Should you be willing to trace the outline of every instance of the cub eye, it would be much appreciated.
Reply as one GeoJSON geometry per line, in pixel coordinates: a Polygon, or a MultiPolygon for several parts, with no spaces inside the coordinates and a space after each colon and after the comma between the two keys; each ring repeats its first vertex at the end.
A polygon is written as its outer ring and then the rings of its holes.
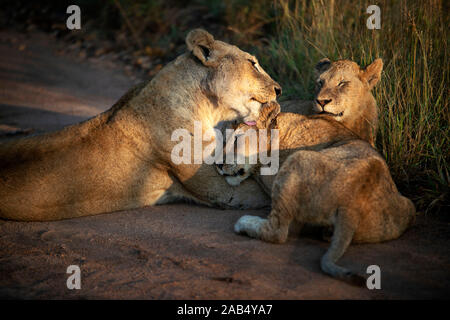
{"type": "Polygon", "coordinates": [[[339,82],[338,86],[341,87],[347,84],[348,82],[349,81],[345,81],[343,80],[339,82]]]}
{"type": "Polygon", "coordinates": [[[318,79],[316,83],[319,88],[321,88],[323,85],[324,81],[320,79],[318,79]]]}

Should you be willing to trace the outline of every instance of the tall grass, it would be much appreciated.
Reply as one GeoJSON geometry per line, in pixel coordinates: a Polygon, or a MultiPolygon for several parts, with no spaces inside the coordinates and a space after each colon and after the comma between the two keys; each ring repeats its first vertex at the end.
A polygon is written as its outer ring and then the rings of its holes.
{"type": "Polygon", "coordinates": [[[266,70],[283,85],[285,99],[294,97],[309,99],[313,93],[313,67],[320,58],[325,57],[332,59],[353,59],[363,67],[379,56],[385,61],[382,80],[374,90],[380,113],[380,127],[377,137],[377,148],[385,157],[395,181],[403,193],[413,198],[419,209],[425,211],[448,204],[450,178],[449,173],[449,92],[448,17],[444,2],[439,0],[407,1],[376,1],[381,9],[381,30],[369,30],[366,26],[367,14],[366,9],[373,1],[346,0],[314,1],[294,1],[279,0],[272,2],[277,29],[264,46],[260,46],[256,52],[266,70]]]}

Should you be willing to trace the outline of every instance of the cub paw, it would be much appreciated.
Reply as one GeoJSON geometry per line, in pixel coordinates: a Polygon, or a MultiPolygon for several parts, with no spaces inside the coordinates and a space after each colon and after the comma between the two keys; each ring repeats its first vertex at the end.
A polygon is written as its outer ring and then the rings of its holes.
{"type": "Polygon", "coordinates": [[[256,216],[244,215],[236,223],[234,227],[234,231],[238,234],[246,234],[251,237],[257,238],[259,235],[262,224],[267,220],[256,216]]]}

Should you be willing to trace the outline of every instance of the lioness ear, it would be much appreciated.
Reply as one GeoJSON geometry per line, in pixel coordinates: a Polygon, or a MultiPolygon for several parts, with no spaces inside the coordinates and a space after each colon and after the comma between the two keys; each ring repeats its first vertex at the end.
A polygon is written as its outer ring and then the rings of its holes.
{"type": "Polygon", "coordinates": [[[193,55],[197,57],[205,66],[210,66],[214,63],[211,59],[211,51],[213,50],[214,42],[215,41],[212,35],[206,31],[202,29],[194,29],[188,33],[186,39],[186,43],[189,50],[192,51],[193,55]]]}
{"type": "Polygon", "coordinates": [[[280,105],[276,102],[270,102],[266,104],[261,108],[261,109],[259,117],[256,123],[257,128],[260,129],[272,128],[274,126],[276,117],[280,112],[280,105]]]}
{"type": "Polygon", "coordinates": [[[362,76],[368,83],[369,87],[369,89],[371,89],[377,84],[381,77],[381,73],[383,68],[383,63],[382,59],[379,58],[375,60],[368,66],[367,66],[365,70],[363,71],[362,76]]]}
{"type": "Polygon", "coordinates": [[[331,61],[327,58],[323,58],[316,64],[315,69],[318,74],[320,74],[324,72],[329,69],[331,65],[331,61]]]}

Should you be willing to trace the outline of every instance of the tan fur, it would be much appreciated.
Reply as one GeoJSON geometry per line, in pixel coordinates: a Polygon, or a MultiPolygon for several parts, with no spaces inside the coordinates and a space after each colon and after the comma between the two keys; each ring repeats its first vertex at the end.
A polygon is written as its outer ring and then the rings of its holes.
{"type": "MultiPolygon", "coordinates": [[[[415,210],[413,203],[398,192],[383,157],[366,142],[333,118],[327,115],[306,116],[290,113],[281,113],[275,118],[276,110],[280,108],[273,103],[262,110],[261,118],[258,122],[258,128],[271,127],[279,129],[280,170],[276,176],[263,176],[259,174],[259,166],[230,165],[221,169],[234,184],[242,176],[248,176],[247,171],[252,170],[266,190],[271,190],[272,202],[272,210],[267,219],[249,216],[242,217],[235,226],[236,232],[267,241],[281,243],[286,241],[291,222],[324,226],[332,226],[334,230],[330,248],[322,259],[321,266],[323,271],[337,278],[365,284],[363,278],[335,264],[344,253],[350,243],[371,243],[394,239],[400,236],[410,224],[414,216],[415,210]]],[[[248,130],[253,128],[239,124],[240,129],[248,130]]]]}
{"type": "Polygon", "coordinates": [[[203,131],[223,125],[227,121],[257,120],[262,103],[275,100],[281,92],[279,85],[266,74],[253,56],[232,45],[216,40],[206,31],[198,29],[190,32],[186,40],[189,51],[166,66],[150,81],[133,88],[109,110],[89,120],[66,128],[58,132],[26,138],[0,145],[0,218],[20,220],[52,220],[90,215],[175,201],[179,199],[186,199],[209,205],[238,208],[257,208],[268,204],[268,199],[257,184],[250,180],[238,188],[229,186],[210,164],[175,165],[171,159],[171,150],[179,141],[171,141],[171,133],[178,128],[185,128],[192,133],[194,120],[202,121],[203,131]]]}
{"type": "Polygon", "coordinates": [[[381,59],[377,59],[365,69],[361,69],[355,62],[348,60],[340,60],[333,62],[325,58],[320,61],[316,66],[316,71],[318,75],[317,82],[316,95],[314,101],[291,100],[280,103],[282,112],[291,112],[306,115],[327,113],[338,121],[342,122],[345,126],[354,132],[360,134],[360,138],[369,142],[373,146],[375,146],[376,133],[378,126],[378,111],[375,99],[371,93],[371,89],[377,84],[380,79],[383,63],[381,59]],[[319,103],[326,101],[330,101],[323,106],[319,103]]]}

